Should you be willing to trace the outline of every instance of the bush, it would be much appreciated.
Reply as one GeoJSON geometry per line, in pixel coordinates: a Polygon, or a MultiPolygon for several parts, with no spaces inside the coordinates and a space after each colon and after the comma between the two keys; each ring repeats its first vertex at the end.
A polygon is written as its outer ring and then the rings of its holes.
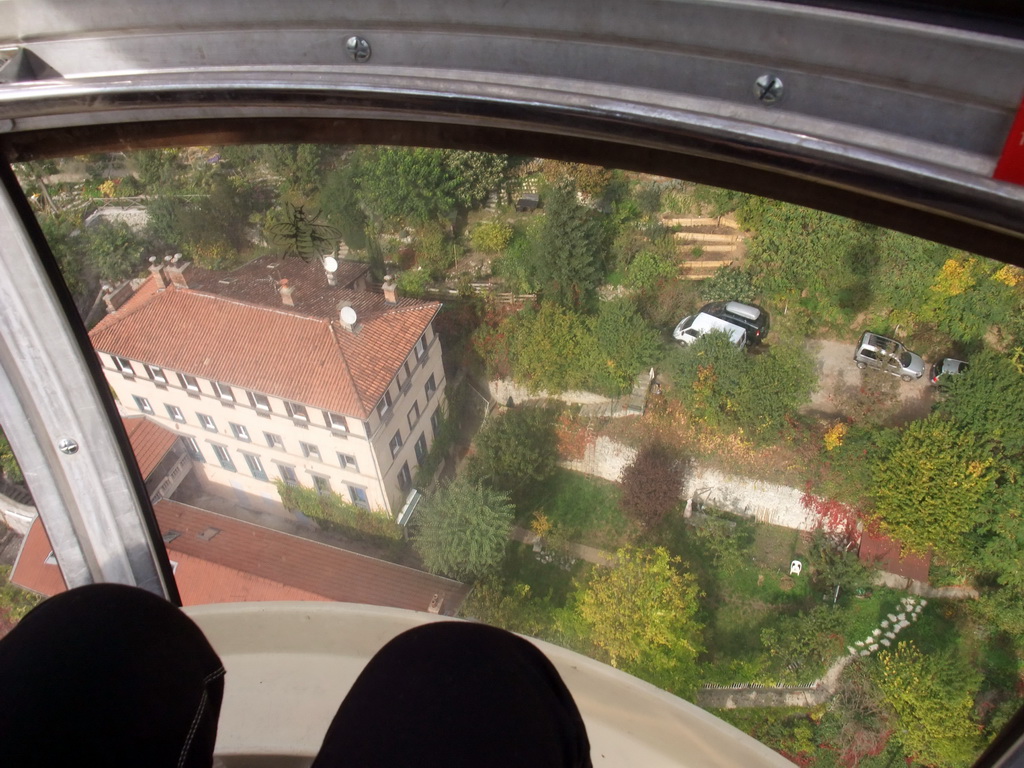
{"type": "Polygon", "coordinates": [[[507,222],[495,219],[490,219],[479,224],[473,229],[470,235],[470,241],[474,250],[489,253],[497,254],[505,251],[512,239],[513,229],[507,222]]]}
{"type": "Polygon", "coordinates": [[[684,482],[686,464],[665,445],[654,443],[642,447],[633,462],[622,471],[621,481],[622,493],[620,503],[623,510],[646,529],[656,526],[666,514],[679,505],[684,482]]]}
{"type": "Polygon", "coordinates": [[[343,526],[379,538],[390,540],[400,540],[404,537],[402,530],[390,516],[369,511],[348,502],[336,493],[319,493],[314,489],[287,484],[279,480],[275,484],[284,506],[289,509],[300,511],[309,518],[343,526]]]}
{"type": "Polygon", "coordinates": [[[514,508],[507,494],[468,480],[464,476],[455,479],[426,500],[419,511],[415,525],[414,545],[430,572],[460,579],[465,578],[475,579],[496,568],[502,559],[512,525],[514,508]]]}
{"type": "Polygon", "coordinates": [[[654,289],[664,281],[671,279],[675,276],[677,269],[676,265],[669,259],[662,255],[651,251],[646,250],[639,253],[626,268],[624,284],[631,288],[646,291],[654,289]]]}
{"type": "Polygon", "coordinates": [[[712,277],[705,280],[701,283],[699,290],[702,298],[706,301],[728,301],[733,300],[745,302],[753,302],[756,294],[752,279],[749,274],[738,268],[729,266],[721,266],[712,277]]]}

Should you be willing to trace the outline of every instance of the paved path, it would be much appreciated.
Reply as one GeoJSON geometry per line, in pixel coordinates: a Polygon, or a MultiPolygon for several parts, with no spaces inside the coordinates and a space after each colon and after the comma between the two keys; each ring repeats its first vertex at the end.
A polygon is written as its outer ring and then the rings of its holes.
{"type": "MultiPolygon", "coordinates": [[[[582,559],[595,564],[605,566],[612,566],[616,564],[616,559],[613,554],[587,545],[573,543],[568,545],[568,553],[578,559],[582,559]]],[[[532,546],[536,545],[540,537],[528,530],[515,525],[511,533],[511,538],[515,540],[532,546]]]]}

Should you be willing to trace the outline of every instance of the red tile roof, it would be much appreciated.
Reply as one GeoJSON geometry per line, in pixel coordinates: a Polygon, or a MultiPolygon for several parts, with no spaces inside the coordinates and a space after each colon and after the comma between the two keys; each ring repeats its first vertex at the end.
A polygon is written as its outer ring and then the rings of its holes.
{"type": "Polygon", "coordinates": [[[122,418],[122,420],[143,478],[147,479],[174,444],[177,438],[175,433],[141,416],[122,418]]]}
{"type": "MultiPolygon", "coordinates": [[[[363,419],[369,415],[439,309],[441,304],[402,298],[392,305],[379,294],[321,285],[314,291],[298,285],[294,295],[309,294],[294,307],[283,306],[270,277],[251,290],[233,291],[245,301],[215,291],[209,279],[199,281],[207,290],[168,288],[159,290],[152,276],[119,310],[103,318],[90,333],[95,349],[101,351],[363,419]],[[344,329],[337,316],[339,301],[354,306],[359,318],[355,331],[344,329]]],[[[200,273],[229,276],[234,273],[200,273]]]]}
{"type": "MultiPolygon", "coordinates": [[[[322,544],[167,500],[160,500],[154,506],[161,533],[166,536],[172,531],[180,534],[167,544],[169,559],[178,562],[176,580],[185,605],[246,600],[316,600],[361,603],[425,611],[436,593],[443,596],[445,613],[455,612],[470,591],[467,586],[458,582],[322,544]],[[198,537],[210,529],[217,529],[216,536],[198,537]]],[[[38,519],[30,530],[11,578],[14,583],[47,596],[67,590],[57,565],[43,564],[52,547],[38,519]]]]}
{"type": "Polygon", "coordinates": [[[873,535],[864,530],[861,540],[859,555],[860,561],[886,572],[927,583],[930,568],[931,554],[921,556],[908,551],[903,553],[903,546],[900,541],[880,535],[873,535]]]}

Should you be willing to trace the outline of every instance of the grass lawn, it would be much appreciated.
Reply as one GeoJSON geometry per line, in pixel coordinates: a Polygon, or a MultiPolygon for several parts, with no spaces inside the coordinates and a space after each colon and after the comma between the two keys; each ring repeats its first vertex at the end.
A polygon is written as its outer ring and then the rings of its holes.
{"type": "MultiPolygon", "coordinates": [[[[536,489],[534,509],[545,514],[552,523],[560,528],[570,541],[584,544],[612,551],[628,543],[633,533],[633,526],[619,508],[619,489],[617,484],[560,468],[541,488],[536,489]]],[[[525,514],[519,522],[525,527],[529,527],[532,517],[525,514]]]]}

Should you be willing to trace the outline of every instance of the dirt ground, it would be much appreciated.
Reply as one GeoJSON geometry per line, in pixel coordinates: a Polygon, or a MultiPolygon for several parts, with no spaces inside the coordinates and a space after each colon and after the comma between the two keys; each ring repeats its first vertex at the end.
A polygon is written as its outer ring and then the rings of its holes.
{"type": "Polygon", "coordinates": [[[859,370],[853,360],[853,344],[846,341],[814,340],[809,345],[817,360],[820,388],[813,394],[811,402],[803,408],[803,412],[823,419],[842,418],[857,421],[869,421],[890,426],[898,426],[910,421],[922,418],[930,412],[935,398],[935,388],[929,385],[927,360],[924,377],[910,382],[904,382],[894,376],[870,369],[859,370]]]}

